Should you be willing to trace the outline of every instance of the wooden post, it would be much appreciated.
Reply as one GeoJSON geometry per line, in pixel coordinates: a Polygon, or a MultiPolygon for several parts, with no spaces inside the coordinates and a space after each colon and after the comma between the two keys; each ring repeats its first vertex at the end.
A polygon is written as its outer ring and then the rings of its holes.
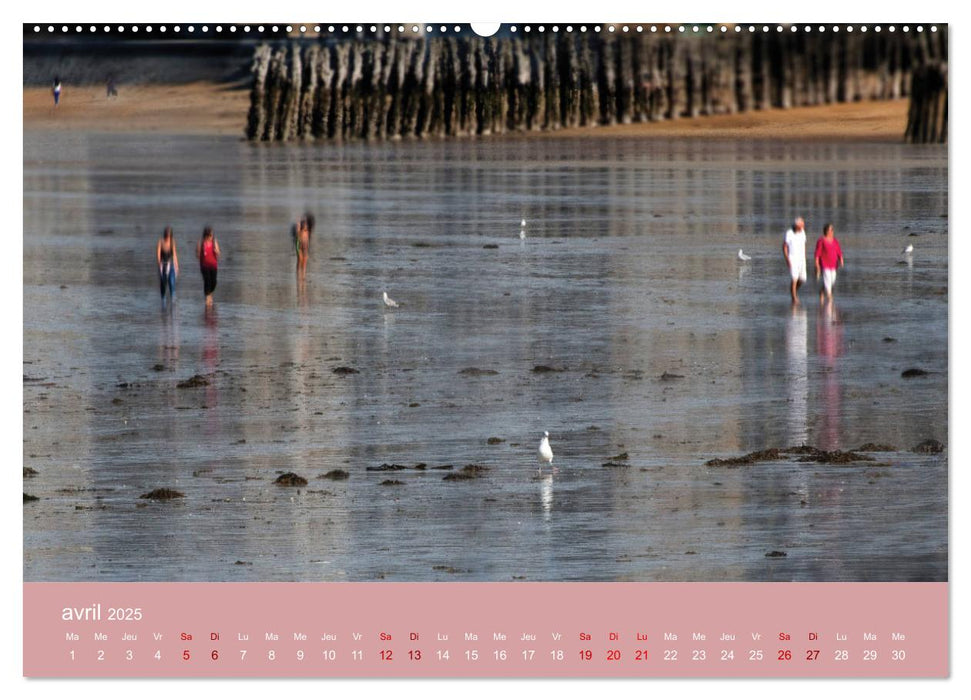
{"type": "Polygon", "coordinates": [[[272,53],[270,47],[262,43],[255,51],[251,69],[254,78],[250,98],[250,107],[247,122],[246,135],[249,140],[260,140],[264,137],[266,116],[265,101],[266,82],[272,53]]]}

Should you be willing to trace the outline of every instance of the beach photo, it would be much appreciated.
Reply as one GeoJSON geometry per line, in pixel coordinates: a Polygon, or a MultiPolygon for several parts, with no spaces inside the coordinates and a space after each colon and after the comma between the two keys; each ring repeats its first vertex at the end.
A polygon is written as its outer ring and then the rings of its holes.
{"type": "Polygon", "coordinates": [[[23,28],[23,577],[25,582],[566,582],[948,581],[948,25],[699,25],[608,24],[503,26],[488,38],[463,25],[163,25],[23,28]]]}

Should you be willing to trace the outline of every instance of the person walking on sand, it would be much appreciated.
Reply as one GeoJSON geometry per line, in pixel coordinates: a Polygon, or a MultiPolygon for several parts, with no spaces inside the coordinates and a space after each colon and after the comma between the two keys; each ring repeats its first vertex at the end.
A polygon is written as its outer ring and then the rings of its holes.
{"type": "Polygon", "coordinates": [[[296,225],[293,230],[294,241],[297,257],[297,269],[298,277],[305,277],[307,264],[309,257],[310,242],[315,223],[315,219],[314,215],[308,212],[296,225]]]}
{"type": "Polygon", "coordinates": [[[799,303],[797,292],[799,287],[806,281],[806,237],[804,220],[800,217],[795,219],[793,227],[786,232],[782,249],[790,273],[791,283],[790,291],[793,305],[799,303]]]}
{"type": "Polygon", "coordinates": [[[59,76],[55,76],[52,86],[52,92],[54,103],[54,108],[58,107],[61,93],[62,89],[61,81],[59,76]]]}
{"type": "Polygon", "coordinates": [[[296,226],[296,239],[295,243],[297,258],[297,272],[299,277],[304,277],[306,273],[306,268],[309,256],[310,235],[306,220],[301,219],[296,226]]]}
{"type": "Polygon", "coordinates": [[[167,287],[169,294],[169,301],[174,303],[175,281],[178,274],[179,266],[173,231],[171,226],[166,226],[162,235],[157,244],[157,260],[159,271],[162,304],[164,309],[167,287]]]}
{"type": "Polygon", "coordinates": [[[820,291],[820,301],[823,302],[824,294],[828,300],[832,301],[832,293],[837,271],[837,265],[841,268],[844,264],[844,258],[839,241],[835,237],[832,223],[826,223],[823,234],[817,241],[814,254],[816,277],[817,281],[822,274],[823,287],[820,291]]]}
{"type": "Polygon", "coordinates": [[[218,242],[214,236],[212,227],[207,225],[204,229],[201,239],[196,248],[196,253],[199,260],[204,284],[205,304],[208,309],[212,306],[212,295],[216,285],[217,277],[218,259],[220,255],[220,250],[218,242]]]}

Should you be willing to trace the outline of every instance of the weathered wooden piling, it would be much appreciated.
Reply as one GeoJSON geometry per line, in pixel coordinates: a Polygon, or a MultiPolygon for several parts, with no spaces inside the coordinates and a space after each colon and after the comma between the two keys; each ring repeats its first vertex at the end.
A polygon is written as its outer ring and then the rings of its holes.
{"type": "Polygon", "coordinates": [[[891,99],[913,94],[907,140],[946,139],[946,26],[933,33],[869,32],[748,31],[703,35],[548,32],[485,38],[472,35],[424,36],[382,34],[297,41],[257,47],[251,69],[253,80],[246,134],[250,140],[285,141],[300,139],[354,140],[473,136],[519,131],[640,122],[869,99],[891,99]]]}
{"type": "Polygon", "coordinates": [[[925,32],[911,48],[916,66],[911,72],[910,95],[910,103],[905,139],[912,143],[945,143],[947,139],[948,101],[948,59],[947,31],[925,32]]]}

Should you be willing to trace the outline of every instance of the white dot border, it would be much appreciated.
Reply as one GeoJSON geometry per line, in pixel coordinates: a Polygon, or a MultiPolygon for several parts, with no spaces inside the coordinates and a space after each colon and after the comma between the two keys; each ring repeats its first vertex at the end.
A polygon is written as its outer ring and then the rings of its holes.
{"type": "MultiPolygon", "coordinates": [[[[410,35],[445,36],[464,33],[474,35],[471,25],[443,23],[413,24],[311,24],[305,23],[281,24],[112,24],[34,24],[24,23],[24,35],[107,34],[132,35],[162,33],[188,33],[197,36],[235,35],[250,36],[269,35],[277,37],[311,37],[317,35],[410,35]]],[[[733,33],[739,34],[776,33],[802,34],[877,33],[937,33],[948,25],[926,24],[841,24],[831,25],[794,23],[790,24],[711,24],[701,23],[679,24],[618,23],[604,24],[552,24],[513,23],[502,25],[496,35],[532,35],[590,33],[606,36],[617,36],[639,34],[677,34],[691,36],[715,35],[733,33]]]]}

